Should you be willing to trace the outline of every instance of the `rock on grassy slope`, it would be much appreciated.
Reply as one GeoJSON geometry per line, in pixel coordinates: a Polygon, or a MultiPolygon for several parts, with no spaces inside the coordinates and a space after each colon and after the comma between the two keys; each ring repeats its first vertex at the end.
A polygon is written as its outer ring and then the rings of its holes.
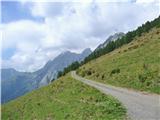
{"type": "Polygon", "coordinates": [[[97,81],[104,83],[122,87],[130,88],[155,93],[160,93],[160,28],[153,28],[153,29],[148,32],[149,33],[143,33],[141,37],[137,37],[130,43],[121,47],[121,48],[117,49],[110,53],[100,57],[97,59],[93,60],[86,64],[80,67],[77,71],[78,74],[84,77],[97,81]]]}
{"type": "Polygon", "coordinates": [[[126,117],[126,111],[124,107],[117,100],[110,96],[109,95],[107,96],[103,94],[97,90],[82,83],[70,77],[69,73],[68,75],[62,77],[51,84],[45,87],[39,88],[41,89],[36,90],[6,104],[2,105],[2,119],[5,120],[11,119],[14,120],[32,120],[30,119],[39,120],[62,120],[66,119],[71,120],[95,120],[99,119],[104,120],[124,120],[126,117]]]}

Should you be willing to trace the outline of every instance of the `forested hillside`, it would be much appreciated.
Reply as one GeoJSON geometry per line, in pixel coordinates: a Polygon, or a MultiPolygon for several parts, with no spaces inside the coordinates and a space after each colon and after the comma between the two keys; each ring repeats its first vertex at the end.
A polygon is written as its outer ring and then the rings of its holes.
{"type": "Polygon", "coordinates": [[[160,26],[160,16],[154,20],[150,22],[148,21],[144,24],[141,25],[143,26],[139,26],[136,30],[130,31],[123,36],[117,40],[115,41],[111,41],[104,47],[94,51],[79,64],[78,62],[75,62],[70,65],[63,70],[64,71],[59,71],[58,76],[59,77],[66,74],[67,73],[72,70],[74,70],[78,68],[80,66],[84,64],[89,62],[90,61],[99,57],[108,53],[112,52],[112,51],[121,47],[124,45],[129,43],[136,39],[136,37],[140,37],[144,35],[143,34],[147,33],[153,28],[159,28],[160,26]]]}

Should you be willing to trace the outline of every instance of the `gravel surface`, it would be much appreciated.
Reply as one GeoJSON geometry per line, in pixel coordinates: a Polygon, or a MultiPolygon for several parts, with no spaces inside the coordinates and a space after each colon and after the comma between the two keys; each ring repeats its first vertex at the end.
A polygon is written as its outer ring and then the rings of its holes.
{"type": "Polygon", "coordinates": [[[152,94],[144,92],[135,91],[126,89],[124,88],[116,87],[109,85],[104,84],[90,80],[83,78],[77,75],[75,71],[74,70],[71,74],[73,78],[78,80],[97,89],[106,94],[109,94],[115,97],[116,98],[126,107],[128,115],[131,120],[160,120],[160,95],[152,94]]]}

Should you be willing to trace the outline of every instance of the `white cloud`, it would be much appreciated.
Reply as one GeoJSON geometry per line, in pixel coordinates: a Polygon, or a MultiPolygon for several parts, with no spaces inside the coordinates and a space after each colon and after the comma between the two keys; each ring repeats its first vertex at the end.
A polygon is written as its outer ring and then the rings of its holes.
{"type": "MultiPolygon", "coordinates": [[[[14,47],[24,42],[30,43],[30,42],[34,43],[38,41],[36,40],[39,39],[44,36],[44,33],[45,35],[43,28],[44,30],[44,25],[39,24],[35,22],[26,20],[24,20],[22,21],[14,22],[6,24],[3,24],[2,27],[3,34],[4,38],[2,42],[3,42],[3,46],[1,47],[5,48],[14,47]]],[[[34,45],[36,45],[35,43],[34,45]]]]}
{"type": "MultiPolygon", "coordinates": [[[[150,4],[130,3],[107,3],[102,2],[82,3],[57,3],[51,2],[47,3],[39,2],[30,3],[31,14],[36,17],[44,17],[45,21],[43,23],[39,23],[32,21],[27,20],[19,21],[2,25],[2,29],[4,34],[3,45],[2,49],[7,49],[13,47],[17,48],[15,54],[8,60],[3,60],[3,67],[13,67],[19,70],[25,71],[32,71],[36,70],[44,65],[49,59],[53,59],[56,55],[65,50],[70,50],[78,52],[85,48],[89,47],[93,49],[105,40],[107,36],[108,36],[116,32],[126,32],[135,28],[148,20],[152,20],[159,15],[159,10],[158,6],[154,3],[150,4]]],[[[25,3],[22,4],[25,5],[25,3]]]]}
{"type": "Polygon", "coordinates": [[[48,2],[40,3],[42,2],[38,2],[32,6],[31,11],[33,15],[34,16],[49,17],[50,15],[50,17],[62,14],[64,5],[66,3],[60,2],[52,2],[46,3],[48,2]]]}
{"type": "MultiPolygon", "coordinates": [[[[52,49],[52,56],[51,54],[47,54],[51,52],[50,50],[47,50],[48,45],[46,44],[52,44],[48,42],[51,40],[49,39],[45,39],[46,35],[47,37],[47,32],[46,30],[47,28],[45,24],[41,23],[37,23],[32,21],[24,20],[23,21],[13,22],[14,23],[3,24],[1,27],[2,33],[3,31],[2,47],[2,51],[4,51],[7,49],[12,48],[16,51],[14,55],[8,60],[3,60],[2,63],[2,67],[13,67],[21,71],[32,71],[37,69],[43,66],[46,61],[48,61],[48,59],[53,59],[59,52],[58,53],[55,49],[54,52],[52,49]]],[[[52,41],[55,41],[53,38],[52,41]]]]}
{"type": "MultiPolygon", "coordinates": [[[[159,2],[159,0],[94,0],[95,2],[104,3],[118,3],[116,2],[121,3],[125,3],[128,2],[126,3],[130,2],[143,3],[152,3],[159,2]]],[[[66,2],[78,3],[76,2],[81,3],[90,3],[94,1],[92,0],[51,0],[53,1],[49,0],[34,0],[34,2],[44,2],[42,3],[51,2],[49,3],[54,2],[58,2],[65,3],[63,2],[67,3],[66,2]]],[[[33,2],[33,0],[16,0],[22,3],[23,4],[25,4],[27,2],[33,2]]],[[[5,0],[8,1],[16,1],[14,0],[5,0]]]]}
{"type": "Polygon", "coordinates": [[[152,3],[159,2],[159,0],[136,0],[136,3],[152,3]]]}

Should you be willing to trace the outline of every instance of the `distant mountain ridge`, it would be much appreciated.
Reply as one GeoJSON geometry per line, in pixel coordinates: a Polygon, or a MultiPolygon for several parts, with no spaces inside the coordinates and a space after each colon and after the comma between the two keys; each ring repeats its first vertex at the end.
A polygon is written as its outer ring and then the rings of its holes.
{"type": "Polygon", "coordinates": [[[116,33],[108,37],[106,41],[98,46],[95,50],[97,50],[105,47],[108,43],[112,41],[116,41],[116,40],[121,38],[121,37],[125,35],[123,32],[118,32],[120,33],[116,33]]]}
{"type": "Polygon", "coordinates": [[[52,61],[47,62],[47,64],[41,69],[35,72],[40,75],[37,76],[41,76],[41,74],[45,74],[46,75],[42,78],[41,79],[40,83],[39,81],[39,86],[47,85],[49,81],[50,82],[53,79],[55,79],[57,75],[57,72],[62,70],[66,67],[72,63],[76,61],[80,61],[79,62],[81,61],[92,52],[91,51],[89,48],[85,49],[81,54],[74,53],[69,51],[67,51],[63,53],[58,56],[52,61]],[[50,78],[50,80],[47,79],[50,78]]]}
{"type": "Polygon", "coordinates": [[[88,48],[83,51],[83,52],[79,54],[68,51],[65,52],[59,55],[54,59],[47,62],[44,67],[34,72],[19,72],[12,68],[6,69],[1,69],[1,73],[2,89],[2,97],[1,102],[4,103],[16,98],[28,92],[38,88],[45,85],[49,84],[52,81],[50,80],[56,79],[58,70],[59,71],[62,70],[73,62],[77,61],[81,62],[80,61],[84,60],[84,58],[88,56],[91,52],[90,48],[88,48]]]}

